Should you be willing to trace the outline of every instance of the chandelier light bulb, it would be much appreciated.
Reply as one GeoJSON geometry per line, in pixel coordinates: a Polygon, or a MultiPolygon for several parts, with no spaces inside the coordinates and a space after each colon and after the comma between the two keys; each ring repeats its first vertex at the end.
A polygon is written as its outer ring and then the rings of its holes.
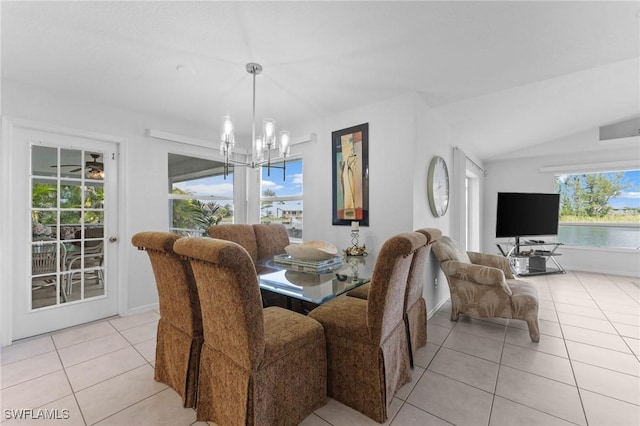
{"type": "Polygon", "coordinates": [[[272,149],[275,141],[275,119],[265,118],[263,121],[264,140],[263,142],[266,149],[272,149]]]}
{"type": "Polygon", "coordinates": [[[222,127],[221,142],[230,144],[233,146],[235,141],[234,140],[234,121],[232,117],[228,116],[224,116],[222,119],[222,127]]]}
{"type": "Polygon", "coordinates": [[[256,140],[255,149],[255,153],[257,161],[261,161],[264,157],[263,153],[264,149],[262,138],[257,138],[256,140]]]}
{"type": "Polygon", "coordinates": [[[288,156],[290,152],[290,135],[288,131],[281,131],[280,134],[280,155],[284,157],[288,156]]]}

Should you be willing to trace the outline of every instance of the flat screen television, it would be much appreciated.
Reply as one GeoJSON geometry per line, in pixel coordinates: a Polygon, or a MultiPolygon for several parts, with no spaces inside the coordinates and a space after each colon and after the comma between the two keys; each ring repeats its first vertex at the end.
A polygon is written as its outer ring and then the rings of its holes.
{"type": "Polygon", "coordinates": [[[558,230],[560,194],[499,192],[497,203],[496,238],[507,238],[524,236],[557,235],[558,230]]]}

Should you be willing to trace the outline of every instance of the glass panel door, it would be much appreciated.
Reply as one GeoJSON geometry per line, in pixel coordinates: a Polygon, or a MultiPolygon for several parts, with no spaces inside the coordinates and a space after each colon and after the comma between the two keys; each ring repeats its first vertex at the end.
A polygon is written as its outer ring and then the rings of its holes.
{"type": "Polygon", "coordinates": [[[10,241],[7,246],[11,251],[10,282],[2,285],[10,286],[11,302],[4,304],[10,315],[3,308],[3,320],[9,320],[12,341],[113,316],[119,312],[120,302],[119,257],[118,187],[119,169],[118,153],[121,141],[113,136],[25,121],[10,124],[10,141],[12,165],[10,170],[11,220],[10,241]]]}
{"type": "Polygon", "coordinates": [[[30,309],[35,310],[103,297],[106,293],[105,246],[105,205],[110,201],[105,198],[104,183],[104,152],[80,149],[69,149],[39,145],[31,145],[31,173],[30,177],[31,205],[29,212],[31,223],[31,286],[30,309]]]}

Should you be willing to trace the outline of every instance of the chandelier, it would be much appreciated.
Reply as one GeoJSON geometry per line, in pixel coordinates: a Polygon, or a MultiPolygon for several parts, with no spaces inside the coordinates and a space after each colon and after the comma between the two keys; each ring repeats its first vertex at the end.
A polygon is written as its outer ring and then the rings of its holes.
{"type": "Polygon", "coordinates": [[[278,158],[283,158],[282,166],[271,165],[271,151],[276,148],[276,124],[274,119],[270,118],[263,119],[262,136],[256,139],[256,122],[255,117],[256,95],[256,76],[262,72],[262,65],[255,63],[248,63],[245,70],[253,76],[252,116],[251,161],[239,161],[231,158],[235,146],[234,125],[234,119],[230,116],[226,116],[222,117],[222,127],[220,145],[220,152],[224,157],[224,179],[226,179],[231,164],[235,165],[248,166],[255,169],[266,164],[269,177],[271,168],[283,169],[283,180],[285,180],[286,160],[290,153],[290,138],[288,130],[279,132],[279,140],[278,142],[279,154],[278,158]]]}

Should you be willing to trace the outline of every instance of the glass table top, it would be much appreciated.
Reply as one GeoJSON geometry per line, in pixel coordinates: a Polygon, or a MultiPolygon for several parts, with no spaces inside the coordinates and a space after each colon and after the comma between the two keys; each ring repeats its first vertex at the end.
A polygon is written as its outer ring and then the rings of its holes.
{"type": "Polygon", "coordinates": [[[365,257],[358,257],[346,256],[342,264],[319,272],[304,272],[272,263],[267,265],[275,271],[258,276],[260,288],[286,296],[310,302],[318,305],[355,288],[369,282],[373,267],[373,260],[365,257]]]}

